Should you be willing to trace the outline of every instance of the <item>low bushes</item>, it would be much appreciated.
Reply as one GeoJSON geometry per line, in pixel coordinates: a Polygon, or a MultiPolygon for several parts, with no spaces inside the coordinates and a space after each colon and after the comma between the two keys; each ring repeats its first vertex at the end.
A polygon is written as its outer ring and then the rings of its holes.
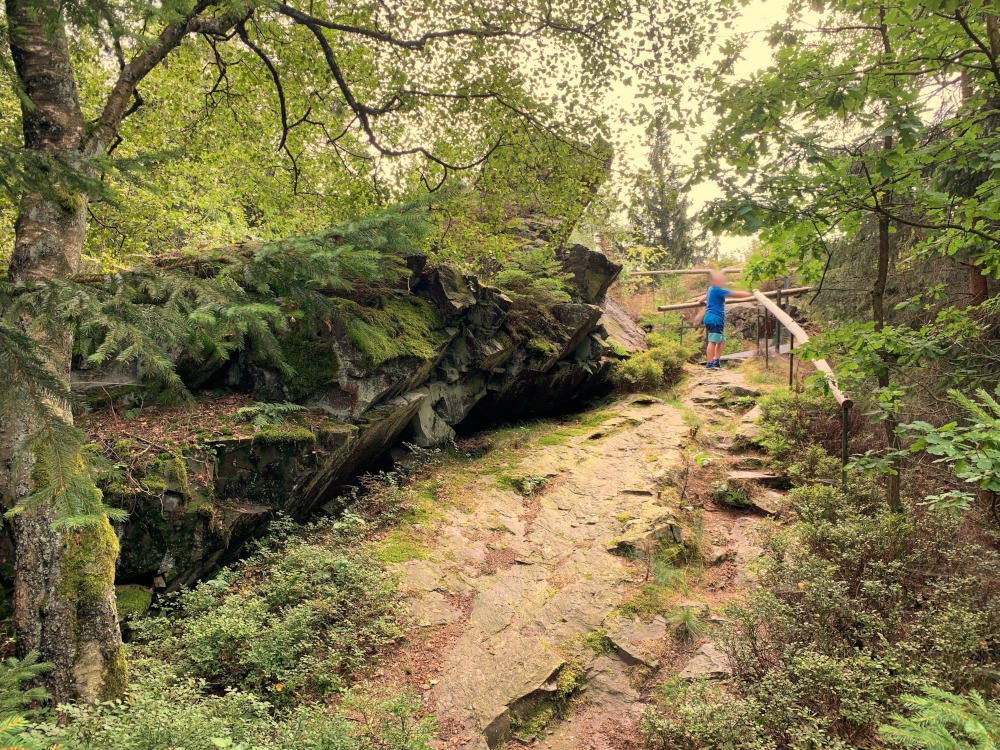
{"type": "Polygon", "coordinates": [[[235,687],[259,692],[277,704],[325,695],[343,688],[344,678],[365,664],[378,649],[400,636],[400,611],[395,584],[359,546],[343,543],[352,521],[320,524],[302,536],[287,537],[254,554],[238,567],[222,571],[216,578],[179,594],[166,604],[164,615],[136,622],[135,629],[144,653],[175,665],[179,673],[199,678],[220,689],[235,687]]]}
{"type": "Polygon", "coordinates": [[[660,334],[648,334],[647,339],[650,348],[643,352],[637,353],[628,358],[615,363],[611,378],[618,389],[628,392],[632,391],[657,390],[672,386],[680,380],[684,365],[695,353],[694,347],[684,346],[660,334]]]}
{"type": "Polygon", "coordinates": [[[293,747],[297,750],[427,750],[434,726],[429,720],[418,718],[414,699],[404,696],[388,699],[371,699],[349,693],[333,712],[325,706],[300,707],[277,715],[270,704],[253,693],[232,689],[212,693],[205,682],[179,676],[164,662],[144,660],[136,663],[134,681],[122,702],[62,707],[64,722],[35,728],[28,737],[40,748],[60,747],[64,750],[172,750],[179,747],[188,750],[286,750],[293,747]]]}
{"type": "Polygon", "coordinates": [[[934,688],[961,690],[990,684],[1000,641],[1000,562],[996,553],[963,540],[951,515],[938,513],[917,518],[892,512],[862,487],[845,494],[830,486],[815,485],[794,490],[791,497],[800,519],[794,526],[774,531],[767,541],[759,587],[726,612],[731,623],[723,642],[735,670],[729,693],[711,686],[676,683],[664,687],[661,704],[645,716],[644,727],[650,748],[693,750],[728,747],[752,750],[803,748],[846,750],[885,746],[877,728],[903,707],[902,695],[934,688]]]}

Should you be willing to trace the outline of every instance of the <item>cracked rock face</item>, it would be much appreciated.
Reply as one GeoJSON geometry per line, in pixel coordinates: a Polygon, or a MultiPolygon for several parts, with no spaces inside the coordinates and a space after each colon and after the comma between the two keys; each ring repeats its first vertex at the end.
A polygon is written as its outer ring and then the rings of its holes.
{"type": "MultiPolygon", "coordinates": [[[[119,567],[128,582],[164,583],[170,588],[193,581],[238,555],[245,541],[260,533],[276,511],[301,519],[317,507],[326,506],[384,453],[405,442],[428,448],[453,441],[457,425],[490,424],[553,409],[566,402],[585,397],[606,385],[610,364],[603,305],[606,290],[621,268],[599,254],[577,245],[562,253],[565,268],[574,278],[577,302],[555,304],[551,312],[560,327],[552,332],[551,351],[544,359],[532,354],[508,325],[513,303],[505,294],[447,265],[428,267],[422,257],[413,258],[410,307],[435,322],[423,340],[428,357],[398,356],[373,365],[337,325],[321,326],[310,345],[332,369],[319,375],[309,395],[290,390],[286,376],[241,358],[192,364],[179,352],[179,366],[192,383],[255,391],[262,402],[296,400],[330,415],[332,427],[314,441],[301,440],[266,446],[250,440],[217,441],[210,488],[197,497],[186,488],[170,486],[162,493],[129,500],[132,517],[118,529],[122,544],[119,567]],[[206,516],[206,498],[225,498],[234,508],[206,516]]],[[[73,374],[82,395],[115,398],[140,390],[133,375],[87,370],[73,374]],[[107,387],[111,381],[124,387],[118,390],[107,387]]],[[[615,325],[621,336],[641,343],[641,331],[617,317],[615,325]]]]}

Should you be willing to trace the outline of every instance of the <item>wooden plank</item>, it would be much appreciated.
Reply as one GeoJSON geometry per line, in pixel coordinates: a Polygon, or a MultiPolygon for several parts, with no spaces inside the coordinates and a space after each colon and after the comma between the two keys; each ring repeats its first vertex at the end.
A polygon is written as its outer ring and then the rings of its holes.
{"type": "MultiPolygon", "coordinates": [[[[796,341],[802,344],[809,340],[808,334],[782,309],[761,292],[754,290],[754,297],[795,337],[796,341]]],[[[811,360],[818,371],[822,372],[836,400],[843,406],[849,408],[853,405],[853,401],[846,396],[839,388],[833,370],[825,360],[811,360]]]]}
{"type": "MultiPolygon", "coordinates": [[[[688,302],[669,305],[658,306],[656,311],[661,312],[674,310],[691,309],[699,308],[704,306],[705,302],[688,302]]],[[[799,296],[806,293],[814,290],[814,287],[796,287],[780,290],[783,297],[799,296]]],[[[727,305],[730,304],[736,304],[755,303],[756,301],[754,297],[733,299],[727,297],[725,301],[727,305]]],[[[761,293],[769,297],[776,297],[778,290],[765,293],[761,293]]]]}
{"type": "Polygon", "coordinates": [[[670,269],[634,272],[630,275],[637,276],[681,275],[687,275],[708,274],[714,271],[719,271],[725,274],[736,273],[743,271],[743,265],[736,267],[729,267],[721,269],[705,268],[675,269],[670,269]]]}

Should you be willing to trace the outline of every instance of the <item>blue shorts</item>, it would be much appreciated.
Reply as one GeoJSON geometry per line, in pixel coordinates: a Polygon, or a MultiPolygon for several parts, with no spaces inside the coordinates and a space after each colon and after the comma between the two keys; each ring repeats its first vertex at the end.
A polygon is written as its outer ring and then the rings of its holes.
{"type": "Polygon", "coordinates": [[[724,328],[724,324],[705,324],[709,342],[714,343],[725,341],[724,328]]]}

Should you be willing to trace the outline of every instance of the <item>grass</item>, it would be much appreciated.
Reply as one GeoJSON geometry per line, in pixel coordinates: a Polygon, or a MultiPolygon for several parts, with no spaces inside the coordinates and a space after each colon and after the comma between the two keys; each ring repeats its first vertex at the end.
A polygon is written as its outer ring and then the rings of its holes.
{"type": "Polygon", "coordinates": [[[680,640],[687,643],[693,642],[704,636],[707,631],[707,626],[694,606],[681,606],[674,609],[666,615],[666,621],[673,631],[675,636],[680,640]]]}
{"type": "Polygon", "coordinates": [[[754,385],[777,386],[786,386],[788,381],[788,370],[787,359],[783,357],[771,357],[770,369],[765,369],[765,363],[763,358],[754,358],[746,361],[739,366],[739,372],[743,374],[747,382],[754,385]]]}

